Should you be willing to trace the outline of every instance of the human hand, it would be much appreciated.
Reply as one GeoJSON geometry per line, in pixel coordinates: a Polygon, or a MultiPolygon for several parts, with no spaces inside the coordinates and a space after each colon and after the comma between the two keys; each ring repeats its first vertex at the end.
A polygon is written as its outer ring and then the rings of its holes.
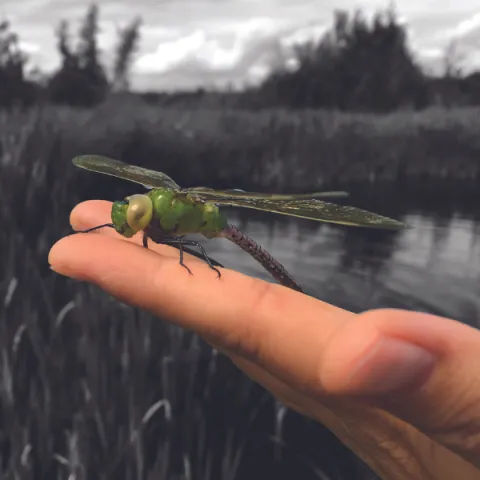
{"type": "MultiPolygon", "coordinates": [[[[226,355],[252,379],[262,385],[289,407],[322,423],[367,463],[384,479],[480,479],[480,332],[458,322],[421,313],[395,310],[368,311],[357,315],[286,288],[223,269],[221,279],[202,261],[187,255],[185,259],[193,273],[192,277],[179,265],[177,249],[149,242],[149,250],[142,248],[139,234],[128,241],[109,228],[94,234],[74,235],[62,239],[52,247],[49,257],[50,266],[60,274],[95,284],[122,301],[149,311],[178,325],[194,331],[226,355]]],[[[79,205],[72,211],[71,222],[74,229],[85,229],[109,221],[111,202],[89,201],[79,205]]]]}

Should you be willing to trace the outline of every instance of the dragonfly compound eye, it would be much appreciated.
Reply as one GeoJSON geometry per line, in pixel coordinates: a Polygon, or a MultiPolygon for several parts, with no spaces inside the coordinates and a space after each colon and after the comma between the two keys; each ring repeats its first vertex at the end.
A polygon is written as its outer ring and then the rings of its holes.
{"type": "Polygon", "coordinates": [[[153,205],[150,196],[139,194],[128,197],[129,205],[126,214],[126,219],[129,226],[136,232],[140,231],[146,228],[152,219],[153,211],[153,205]]]}

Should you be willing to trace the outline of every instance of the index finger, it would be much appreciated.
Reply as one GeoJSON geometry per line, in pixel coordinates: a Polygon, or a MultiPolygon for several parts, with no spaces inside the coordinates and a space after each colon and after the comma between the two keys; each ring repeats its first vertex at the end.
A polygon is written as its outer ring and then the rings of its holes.
{"type": "Polygon", "coordinates": [[[229,269],[223,269],[221,278],[203,262],[191,263],[192,277],[178,262],[178,256],[168,257],[110,235],[73,235],[62,239],[52,247],[49,258],[52,268],[59,273],[93,283],[125,302],[150,311],[156,315],[170,320],[181,326],[195,331],[220,347],[253,359],[268,369],[281,371],[283,377],[287,372],[297,382],[299,369],[316,381],[318,374],[318,363],[312,358],[312,354],[320,356],[324,345],[335,330],[355,315],[341,309],[281,286],[252,278],[229,269]]]}

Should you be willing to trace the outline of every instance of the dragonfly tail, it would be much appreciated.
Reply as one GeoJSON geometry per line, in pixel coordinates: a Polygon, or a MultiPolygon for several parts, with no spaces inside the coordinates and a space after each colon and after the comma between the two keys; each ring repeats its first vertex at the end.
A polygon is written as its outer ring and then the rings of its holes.
{"type": "Polygon", "coordinates": [[[257,261],[281,284],[292,289],[303,293],[303,289],[299,286],[293,278],[277,260],[267,251],[252,239],[238,229],[233,225],[229,224],[222,233],[223,237],[231,241],[237,245],[243,250],[249,254],[257,261]]]}

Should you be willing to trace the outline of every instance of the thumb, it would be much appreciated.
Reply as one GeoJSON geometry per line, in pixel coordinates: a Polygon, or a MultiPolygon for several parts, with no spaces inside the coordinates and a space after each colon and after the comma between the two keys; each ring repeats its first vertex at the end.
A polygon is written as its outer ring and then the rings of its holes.
{"type": "Polygon", "coordinates": [[[347,322],[341,332],[335,335],[324,354],[320,375],[321,382],[326,391],[334,395],[346,395],[365,398],[370,403],[409,423],[435,441],[452,450],[474,465],[480,468],[480,331],[455,321],[422,313],[392,310],[375,310],[360,314],[355,321],[347,322]]]}

